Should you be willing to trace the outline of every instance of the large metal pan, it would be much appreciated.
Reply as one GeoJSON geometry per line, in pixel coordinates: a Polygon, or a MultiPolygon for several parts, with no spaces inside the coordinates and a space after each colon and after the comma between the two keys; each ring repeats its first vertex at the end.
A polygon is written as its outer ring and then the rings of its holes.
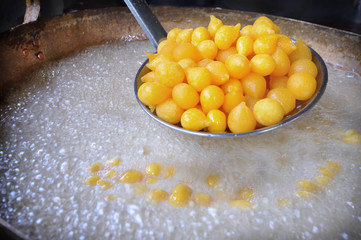
{"type": "MultiPolygon", "coordinates": [[[[67,14],[50,19],[38,21],[19,26],[0,35],[0,86],[1,92],[0,99],[6,96],[8,87],[21,80],[24,76],[44,63],[65,57],[74,52],[90,46],[101,44],[110,41],[133,41],[147,39],[127,8],[102,9],[88,10],[67,14]]],[[[289,35],[295,39],[303,39],[324,58],[326,62],[334,64],[344,71],[352,71],[361,75],[361,36],[356,34],[295,20],[272,16],[273,21],[280,26],[284,33],[289,35]]],[[[207,24],[209,20],[209,15],[214,14],[223,19],[225,24],[234,24],[240,22],[244,24],[250,24],[261,14],[231,10],[160,7],[152,9],[167,31],[175,27],[194,27],[207,24]]],[[[1,230],[12,237],[20,239],[24,238],[21,233],[0,219],[1,230]]]]}

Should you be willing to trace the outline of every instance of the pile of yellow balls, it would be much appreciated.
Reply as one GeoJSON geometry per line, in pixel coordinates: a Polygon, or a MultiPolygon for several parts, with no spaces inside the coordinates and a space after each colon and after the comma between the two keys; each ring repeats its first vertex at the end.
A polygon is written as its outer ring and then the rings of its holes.
{"type": "Polygon", "coordinates": [[[317,68],[312,59],[312,54],[309,48],[302,40],[298,40],[294,43],[288,36],[280,33],[280,28],[270,19],[264,16],[259,17],[252,25],[247,25],[242,28],[239,23],[234,26],[226,25],[219,19],[211,14],[208,29],[204,27],[198,27],[194,29],[185,29],[175,28],[169,31],[166,39],[159,43],[156,54],[147,54],[149,61],[146,65],[151,71],[142,77],[142,83],[138,90],[138,96],[141,102],[148,106],[161,119],[172,124],[180,124],[183,128],[194,131],[207,131],[213,133],[242,133],[251,131],[264,126],[270,126],[278,123],[296,107],[296,100],[304,101],[312,97],[316,89],[317,68]]]}

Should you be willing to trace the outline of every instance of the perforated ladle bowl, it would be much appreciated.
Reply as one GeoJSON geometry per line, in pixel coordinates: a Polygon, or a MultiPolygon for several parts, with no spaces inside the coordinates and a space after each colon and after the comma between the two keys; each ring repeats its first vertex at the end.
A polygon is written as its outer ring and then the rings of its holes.
{"type": "MultiPolygon", "coordinates": [[[[281,122],[272,126],[264,127],[245,133],[213,133],[201,131],[193,131],[182,128],[180,125],[173,125],[162,120],[144,104],[140,100],[138,96],[138,89],[142,83],[141,77],[152,70],[146,67],[148,60],[147,60],[142,64],[136,75],[134,84],[135,96],[142,109],[153,119],[159,123],[174,130],[188,134],[200,136],[222,138],[242,137],[254,135],[267,132],[284,126],[289,123],[294,121],[314,107],[325,91],[328,79],[328,74],[326,65],[320,55],[311,48],[310,48],[312,55],[312,60],[315,64],[319,73],[316,78],[317,84],[316,90],[312,97],[306,101],[298,101],[295,109],[283,118],[281,122]]],[[[160,41],[166,38],[167,34],[162,26],[150,9],[145,0],[125,0],[128,7],[134,16],[152,44],[156,49],[160,41]]]]}

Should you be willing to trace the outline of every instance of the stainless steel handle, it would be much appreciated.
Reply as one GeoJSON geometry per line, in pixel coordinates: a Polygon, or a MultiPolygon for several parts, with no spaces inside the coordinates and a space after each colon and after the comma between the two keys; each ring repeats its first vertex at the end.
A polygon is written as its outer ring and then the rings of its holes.
{"type": "Polygon", "coordinates": [[[131,12],[136,19],[138,23],[141,27],[154,47],[157,48],[159,43],[162,39],[166,38],[167,34],[166,32],[158,20],[149,7],[145,0],[125,0],[125,2],[131,12]]]}

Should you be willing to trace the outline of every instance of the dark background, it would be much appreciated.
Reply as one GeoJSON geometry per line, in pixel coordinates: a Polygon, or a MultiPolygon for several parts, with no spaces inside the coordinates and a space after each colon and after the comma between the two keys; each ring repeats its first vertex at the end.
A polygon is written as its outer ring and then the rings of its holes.
{"type": "MultiPolygon", "coordinates": [[[[179,1],[173,0],[146,0],[152,6],[184,6],[189,7],[193,6],[198,7],[217,7],[227,9],[234,9],[268,14],[296,19],[327,26],[356,33],[361,34],[361,0],[237,0],[183,0],[179,1]]],[[[120,6],[126,6],[122,0],[85,0],[81,1],[77,0],[41,0],[41,9],[40,18],[46,18],[65,13],[79,10],[97,8],[120,6]]],[[[0,32],[5,31],[23,22],[23,18],[25,11],[25,0],[0,0],[0,32]]]]}

